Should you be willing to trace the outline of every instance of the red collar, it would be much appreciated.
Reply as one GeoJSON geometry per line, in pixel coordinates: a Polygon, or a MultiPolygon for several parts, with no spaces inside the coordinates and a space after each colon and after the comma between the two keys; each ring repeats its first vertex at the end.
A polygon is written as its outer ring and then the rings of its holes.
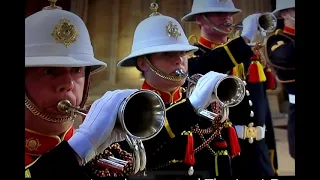
{"type": "Polygon", "coordinates": [[[39,156],[47,152],[59,144],[61,141],[70,139],[74,132],[74,128],[72,125],[61,137],[57,136],[51,136],[38,133],[29,129],[25,128],[25,154],[27,154],[33,156],[39,156]]]}
{"type": "Polygon", "coordinates": [[[209,49],[212,49],[218,46],[222,45],[223,44],[219,44],[211,41],[201,36],[200,37],[198,41],[198,43],[205,47],[209,49]]]}
{"type": "Polygon", "coordinates": [[[285,26],[283,32],[290,35],[295,36],[295,28],[290,28],[292,27],[285,26]]]}
{"type": "Polygon", "coordinates": [[[176,102],[182,99],[182,89],[181,87],[177,88],[173,93],[161,91],[154,87],[153,87],[150,85],[145,81],[144,81],[141,89],[144,89],[151,90],[157,93],[161,97],[165,104],[175,103],[176,102]]]}

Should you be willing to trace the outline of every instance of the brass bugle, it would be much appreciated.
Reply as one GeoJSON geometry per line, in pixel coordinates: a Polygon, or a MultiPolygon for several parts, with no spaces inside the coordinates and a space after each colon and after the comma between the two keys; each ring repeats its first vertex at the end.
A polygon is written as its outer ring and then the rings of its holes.
{"type": "MultiPolygon", "coordinates": [[[[132,137],[137,139],[146,140],[154,137],[162,128],[164,124],[165,114],[166,116],[165,106],[160,96],[156,93],[152,91],[148,90],[140,90],[132,94],[123,100],[118,110],[117,122],[121,123],[123,129],[132,137]]],[[[86,116],[87,111],[73,106],[68,100],[63,100],[58,103],[57,107],[59,111],[69,113],[74,112],[86,116]]]]}
{"type": "Polygon", "coordinates": [[[68,100],[63,100],[59,102],[57,106],[57,109],[61,112],[65,112],[69,113],[74,112],[84,116],[86,116],[88,112],[87,110],[79,108],[72,106],[71,102],[68,100]]]}
{"type": "MultiPolygon", "coordinates": [[[[262,13],[258,16],[257,21],[258,26],[258,30],[262,32],[272,32],[276,30],[277,24],[277,18],[272,14],[274,13],[267,12],[266,13],[262,13]]],[[[243,25],[241,23],[237,24],[233,24],[229,22],[227,22],[223,24],[230,27],[233,27],[237,29],[242,29],[243,27],[243,25]]]]}
{"type": "MultiPolygon", "coordinates": [[[[235,76],[226,76],[218,80],[218,81],[214,87],[214,89],[212,95],[212,101],[218,101],[218,102],[222,107],[222,111],[220,115],[224,118],[228,117],[229,111],[229,107],[233,107],[237,105],[244,99],[245,93],[245,86],[246,84],[239,78],[235,76]]],[[[188,82],[187,91],[187,97],[190,97],[198,81],[203,75],[199,74],[195,74],[191,76],[189,76],[181,69],[175,71],[176,74],[183,77],[187,77],[186,78],[188,82]]],[[[205,109],[208,107],[204,107],[203,109],[199,109],[198,114],[209,119],[213,121],[213,120],[219,115],[205,109]]]]}
{"type": "MultiPolygon", "coordinates": [[[[164,125],[164,121],[166,116],[166,110],[164,102],[158,94],[150,90],[141,90],[133,93],[126,98],[122,101],[118,110],[117,116],[116,127],[120,127],[127,133],[126,140],[134,152],[133,153],[134,162],[133,166],[134,168],[134,172],[136,173],[145,169],[146,161],[145,149],[144,149],[142,141],[150,139],[156,136],[160,132],[164,125]]],[[[73,106],[68,100],[63,100],[58,103],[57,108],[60,111],[70,113],[75,113],[86,116],[87,111],[81,109],[73,106]]]]}

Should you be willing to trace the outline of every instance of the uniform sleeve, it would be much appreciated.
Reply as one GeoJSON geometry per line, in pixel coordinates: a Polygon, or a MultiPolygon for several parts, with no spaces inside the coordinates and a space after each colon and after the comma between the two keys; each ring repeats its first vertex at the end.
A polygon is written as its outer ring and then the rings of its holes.
{"type": "Polygon", "coordinates": [[[295,66],[295,43],[294,41],[286,42],[279,40],[280,41],[275,41],[275,42],[271,44],[268,54],[269,54],[269,58],[272,64],[274,64],[274,65],[286,68],[294,68],[295,66]]]}
{"type": "Polygon", "coordinates": [[[181,101],[180,102],[173,105],[168,108],[167,109],[166,113],[165,128],[167,132],[171,138],[175,137],[176,135],[180,135],[184,130],[189,129],[198,122],[198,116],[195,112],[193,107],[190,102],[189,99],[185,99],[181,101]]]}
{"type": "Polygon", "coordinates": [[[70,146],[67,141],[63,141],[57,146],[48,152],[44,154],[31,164],[25,167],[25,178],[34,178],[45,179],[49,178],[62,179],[66,177],[86,179],[90,178],[84,173],[84,172],[81,166],[80,166],[73,150],[70,146]]]}
{"type": "Polygon", "coordinates": [[[210,52],[205,55],[192,59],[189,60],[189,66],[190,74],[201,73],[199,74],[204,74],[210,71],[214,71],[223,73],[228,71],[232,69],[236,65],[248,60],[249,60],[253,53],[250,47],[246,43],[242,37],[238,37],[230,41],[224,45],[218,47],[214,49],[210,52]]]}

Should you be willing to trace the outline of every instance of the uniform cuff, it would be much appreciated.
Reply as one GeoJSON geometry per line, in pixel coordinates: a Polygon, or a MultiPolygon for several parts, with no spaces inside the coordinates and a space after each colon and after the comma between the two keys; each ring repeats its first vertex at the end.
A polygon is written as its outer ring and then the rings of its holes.
{"type": "Polygon", "coordinates": [[[96,154],[91,144],[88,140],[82,133],[78,132],[76,132],[68,141],[69,144],[72,148],[78,155],[81,159],[82,160],[81,164],[84,164],[91,160],[96,154]]]}

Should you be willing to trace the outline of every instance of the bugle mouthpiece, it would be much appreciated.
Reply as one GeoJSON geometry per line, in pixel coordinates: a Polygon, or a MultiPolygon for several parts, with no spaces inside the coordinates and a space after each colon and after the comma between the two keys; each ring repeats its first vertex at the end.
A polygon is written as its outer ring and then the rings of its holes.
{"type": "Polygon", "coordinates": [[[176,75],[180,77],[184,77],[182,78],[186,77],[186,73],[181,69],[177,69],[175,72],[176,75]]]}
{"type": "Polygon", "coordinates": [[[71,102],[68,100],[64,100],[60,101],[57,105],[57,109],[62,112],[68,112],[72,106],[71,102]]]}
{"type": "Polygon", "coordinates": [[[224,24],[225,26],[229,26],[230,27],[235,25],[229,22],[225,22],[224,24]]]}

